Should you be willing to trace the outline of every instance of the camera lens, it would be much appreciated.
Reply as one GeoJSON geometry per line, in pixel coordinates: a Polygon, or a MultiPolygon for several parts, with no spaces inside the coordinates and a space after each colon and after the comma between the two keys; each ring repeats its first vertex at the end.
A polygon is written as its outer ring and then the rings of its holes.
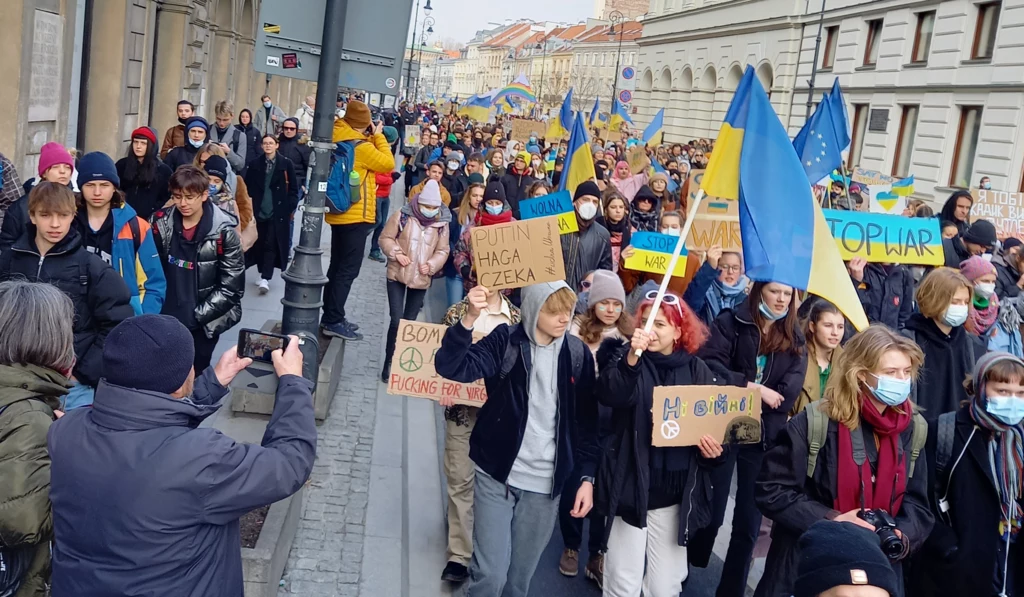
{"type": "Polygon", "coordinates": [[[892,528],[881,528],[876,531],[879,538],[882,551],[891,560],[897,559],[903,552],[903,543],[892,528]]]}

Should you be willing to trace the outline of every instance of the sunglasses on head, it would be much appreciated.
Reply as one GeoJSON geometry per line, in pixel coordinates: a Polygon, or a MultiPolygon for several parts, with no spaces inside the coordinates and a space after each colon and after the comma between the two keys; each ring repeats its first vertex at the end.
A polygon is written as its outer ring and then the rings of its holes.
{"type": "MultiPolygon", "coordinates": [[[[682,315],[681,303],[679,297],[673,294],[667,293],[663,295],[662,303],[675,306],[680,315],[682,315]]],[[[652,301],[656,301],[659,291],[657,290],[651,290],[646,293],[645,298],[652,301]]]]}

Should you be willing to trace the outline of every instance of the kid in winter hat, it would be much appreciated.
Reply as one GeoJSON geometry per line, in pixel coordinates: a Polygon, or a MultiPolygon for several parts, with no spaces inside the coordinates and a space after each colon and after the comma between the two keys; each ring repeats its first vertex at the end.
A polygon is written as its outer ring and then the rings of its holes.
{"type": "Polygon", "coordinates": [[[65,164],[74,169],[74,162],[69,152],[60,144],[56,142],[48,142],[41,147],[38,168],[38,175],[41,179],[47,170],[52,167],[59,164],[65,164]]]}
{"type": "Polygon", "coordinates": [[[120,182],[114,162],[109,156],[102,152],[91,152],[84,155],[79,161],[77,182],[80,188],[89,182],[100,181],[106,181],[111,183],[116,187],[120,187],[120,182]]]}
{"type": "Polygon", "coordinates": [[[624,289],[621,281],[617,275],[608,270],[594,270],[587,306],[594,305],[604,300],[616,300],[624,306],[626,302],[624,289]]]}
{"type": "Polygon", "coordinates": [[[442,200],[438,184],[435,180],[429,179],[417,198],[417,203],[422,206],[431,207],[438,207],[442,204],[442,200]]]}

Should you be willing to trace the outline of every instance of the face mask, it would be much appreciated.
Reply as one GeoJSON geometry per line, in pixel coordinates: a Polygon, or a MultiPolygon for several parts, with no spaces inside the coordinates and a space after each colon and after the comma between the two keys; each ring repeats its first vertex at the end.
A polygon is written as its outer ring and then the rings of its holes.
{"type": "Polygon", "coordinates": [[[205,142],[205,140],[197,141],[195,141],[190,138],[188,139],[190,144],[190,145],[197,149],[201,147],[205,142]]]}
{"type": "Polygon", "coordinates": [[[268,109],[272,107],[272,102],[268,101],[264,102],[263,101],[263,106],[268,109]]]}
{"type": "Polygon", "coordinates": [[[219,185],[213,184],[215,183],[210,183],[208,188],[208,192],[210,196],[215,195],[219,192],[220,188],[219,185]]]}
{"type": "Polygon", "coordinates": [[[980,283],[975,285],[975,294],[980,297],[987,299],[991,297],[994,293],[995,289],[995,283],[980,283]]]}
{"type": "Polygon", "coordinates": [[[952,327],[957,327],[963,325],[967,319],[969,310],[967,305],[950,305],[945,312],[943,316],[943,321],[948,325],[952,327]]]}
{"type": "Polygon", "coordinates": [[[990,190],[991,188],[991,183],[989,182],[987,182],[982,185],[982,188],[986,190],[990,190]]]}
{"type": "Polygon", "coordinates": [[[681,236],[681,230],[674,228],[666,228],[661,230],[661,233],[670,236],[677,237],[681,236]]]}
{"type": "Polygon", "coordinates": [[[538,160],[535,160],[531,162],[533,167],[535,168],[539,168],[541,164],[542,163],[538,160]]]}
{"type": "Polygon", "coordinates": [[[582,204],[578,209],[579,214],[581,218],[588,221],[592,219],[596,216],[597,210],[596,204],[588,202],[589,203],[582,204]]]}
{"type": "Polygon", "coordinates": [[[439,214],[440,208],[429,208],[424,206],[420,206],[420,210],[421,214],[427,218],[435,218],[439,214]]]}
{"type": "Polygon", "coordinates": [[[1017,425],[1024,417],[1024,399],[1012,396],[987,396],[986,411],[1000,421],[1008,425],[1017,425]]]}
{"type": "Polygon", "coordinates": [[[874,397],[888,406],[898,406],[904,403],[907,399],[911,390],[911,379],[899,379],[887,376],[880,376],[872,374],[878,381],[878,387],[873,389],[868,387],[874,397]]]}
{"type": "Polygon", "coordinates": [[[491,215],[495,216],[500,215],[503,211],[503,206],[496,206],[488,204],[489,205],[485,205],[485,210],[491,215]]]}
{"type": "Polygon", "coordinates": [[[760,314],[768,320],[773,322],[782,319],[788,315],[788,308],[780,314],[776,314],[768,307],[766,303],[762,300],[759,305],[759,310],[760,314]]]}
{"type": "Polygon", "coordinates": [[[447,164],[448,169],[453,171],[458,169],[459,165],[459,162],[455,161],[448,161],[447,164]]]}
{"type": "Polygon", "coordinates": [[[530,137],[529,142],[532,144],[536,143],[537,140],[536,137],[530,137]]]}
{"type": "Polygon", "coordinates": [[[981,258],[987,262],[991,262],[993,255],[990,253],[984,253],[980,255],[981,258]]]}

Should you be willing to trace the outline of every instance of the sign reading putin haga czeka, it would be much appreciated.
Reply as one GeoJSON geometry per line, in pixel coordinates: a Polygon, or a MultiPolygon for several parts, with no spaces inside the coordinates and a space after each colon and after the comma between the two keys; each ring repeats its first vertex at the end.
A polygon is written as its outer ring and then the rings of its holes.
{"type": "MultiPolygon", "coordinates": [[[[694,250],[706,250],[715,245],[721,246],[724,251],[740,252],[742,248],[739,218],[739,202],[705,195],[699,207],[687,239],[687,248],[694,250]]],[[[688,188],[688,205],[692,205],[696,198],[705,171],[700,169],[690,170],[688,188]]]]}
{"type": "Polygon", "coordinates": [[[749,444],[761,442],[761,397],[758,389],[723,386],[656,386],[653,393],[652,412],[652,445],[660,447],[697,446],[702,436],[709,435],[724,444],[730,443],[749,444]]]}
{"type": "Polygon", "coordinates": [[[938,218],[915,218],[893,215],[841,210],[822,210],[832,235],[836,241],[843,261],[861,257],[870,262],[924,265],[944,265],[944,257],[938,218]]]}
{"type": "MultiPolygon", "coordinates": [[[[458,404],[473,406],[480,406],[487,400],[486,390],[482,379],[468,384],[457,382],[440,377],[435,370],[434,359],[447,328],[443,325],[404,320],[400,321],[395,352],[389,376],[387,392],[390,394],[426,398],[434,400],[450,397],[458,404]]],[[[478,340],[482,335],[474,334],[474,339],[478,340]]]]}
{"type": "Polygon", "coordinates": [[[559,236],[559,224],[557,215],[540,218],[516,221],[504,224],[474,227],[470,233],[473,262],[479,284],[491,290],[522,287],[538,283],[565,280],[565,271],[559,236]]]}

